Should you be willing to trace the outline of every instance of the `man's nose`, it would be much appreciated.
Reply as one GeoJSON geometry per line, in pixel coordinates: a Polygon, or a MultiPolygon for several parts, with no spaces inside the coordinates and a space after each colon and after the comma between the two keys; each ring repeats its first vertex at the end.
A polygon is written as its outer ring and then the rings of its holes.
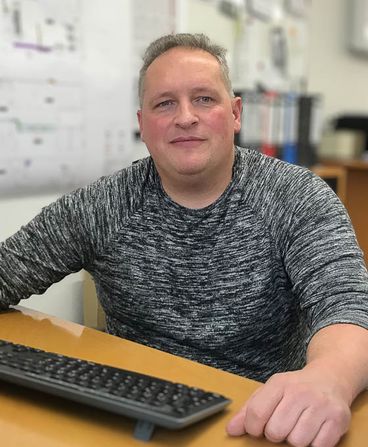
{"type": "Polygon", "coordinates": [[[175,124],[180,127],[185,128],[187,128],[198,123],[199,119],[194,107],[193,104],[188,102],[189,103],[183,103],[179,104],[176,111],[175,120],[175,124]]]}

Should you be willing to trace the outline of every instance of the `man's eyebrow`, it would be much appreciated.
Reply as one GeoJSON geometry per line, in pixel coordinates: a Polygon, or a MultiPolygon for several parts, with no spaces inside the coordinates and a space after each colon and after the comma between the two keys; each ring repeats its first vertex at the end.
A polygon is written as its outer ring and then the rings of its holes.
{"type": "Polygon", "coordinates": [[[200,87],[196,87],[191,90],[192,93],[209,93],[214,94],[216,93],[216,89],[210,88],[212,87],[204,86],[198,86],[200,87]]]}
{"type": "MultiPolygon", "coordinates": [[[[208,94],[208,93],[213,95],[216,94],[216,89],[206,86],[199,86],[192,88],[190,91],[191,94],[199,94],[204,93],[208,94]]],[[[151,104],[155,103],[161,99],[174,97],[175,95],[176,94],[171,91],[164,91],[158,93],[151,98],[149,102],[151,104]]]]}
{"type": "Polygon", "coordinates": [[[153,96],[149,102],[152,103],[153,103],[161,99],[167,97],[165,98],[173,96],[173,93],[169,91],[163,91],[165,92],[161,92],[153,96]]]}

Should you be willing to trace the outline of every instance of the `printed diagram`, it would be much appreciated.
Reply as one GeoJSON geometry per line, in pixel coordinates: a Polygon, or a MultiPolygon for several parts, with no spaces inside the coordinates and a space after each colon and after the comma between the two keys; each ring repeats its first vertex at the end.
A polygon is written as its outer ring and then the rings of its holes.
{"type": "Polygon", "coordinates": [[[26,56],[29,58],[35,57],[36,53],[51,53],[55,55],[63,56],[77,54],[80,50],[80,28],[79,23],[81,11],[80,0],[64,0],[60,2],[53,0],[0,0],[0,30],[2,38],[0,44],[0,51],[2,52],[14,49],[29,50],[26,56]]]}
{"type": "Polygon", "coordinates": [[[10,80],[0,79],[0,139],[2,147],[0,155],[0,193],[6,193],[14,189],[18,191],[30,189],[39,189],[46,186],[51,187],[74,186],[78,181],[80,166],[82,162],[83,134],[83,122],[81,88],[77,85],[71,85],[53,81],[41,82],[22,80],[10,80]]]}
{"type": "Polygon", "coordinates": [[[78,184],[84,156],[84,92],[82,80],[80,34],[80,0],[64,0],[60,2],[52,0],[0,0],[0,92],[0,195],[41,190],[46,187],[51,189],[68,188],[78,184]]]}

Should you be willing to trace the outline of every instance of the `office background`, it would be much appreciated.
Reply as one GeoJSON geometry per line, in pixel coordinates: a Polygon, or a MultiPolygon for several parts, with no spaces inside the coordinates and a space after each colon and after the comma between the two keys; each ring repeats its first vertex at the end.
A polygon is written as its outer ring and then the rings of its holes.
{"type": "MultiPolygon", "coordinates": [[[[12,139],[7,126],[0,130],[3,142],[10,141],[10,146],[3,145],[0,150],[0,172],[0,241],[9,236],[62,193],[78,184],[82,184],[148,154],[136,135],[135,112],[137,106],[134,89],[141,51],[151,39],[166,32],[177,31],[204,32],[230,49],[229,60],[235,87],[241,89],[254,88],[256,84],[279,91],[290,90],[320,95],[322,99],[322,114],[319,118],[321,133],[334,117],[345,114],[368,115],[368,54],[353,52],[348,48],[352,33],[348,20],[353,2],[349,0],[262,1],[176,0],[93,0],[68,0],[62,13],[55,8],[56,0],[27,0],[19,1],[3,0],[0,25],[9,33],[5,26],[10,23],[16,32],[20,13],[14,6],[19,4],[31,17],[27,23],[36,23],[43,16],[50,26],[57,26],[46,13],[51,11],[54,15],[69,13],[68,42],[74,45],[65,58],[62,52],[68,50],[60,48],[51,68],[38,62],[49,49],[47,43],[53,41],[43,28],[17,30],[29,35],[43,33],[45,43],[37,43],[38,47],[26,47],[21,38],[16,42],[23,58],[28,57],[35,77],[42,77],[42,69],[47,70],[49,87],[54,87],[58,75],[64,82],[56,85],[58,93],[48,95],[49,101],[56,111],[53,118],[59,117],[56,103],[51,100],[59,96],[70,101],[64,109],[62,122],[51,122],[56,130],[52,140],[51,132],[42,134],[52,153],[44,154],[39,140],[30,132],[39,155],[39,166],[34,171],[34,178],[21,176],[19,182],[6,181],[4,172],[10,172],[12,157],[9,153],[12,139]],[[277,51],[282,50],[284,34],[290,30],[288,73],[284,72],[282,54],[272,62],[268,38],[271,27],[282,32],[274,36],[277,51]],[[58,153],[52,143],[59,135],[58,153]],[[73,153],[66,153],[71,143],[74,147],[73,153]],[[66,85],[76,87],[72,91],[64,89],[66,85]]],[[[33,297],[23,304],[76,322],[83,322],[83,273],[77,273],[52,286],[43,296],[33,297]]],[[[20,61],[11,59],[11,65],[0,63],[0,106],[11,105],[11,98],[5,101],[7,93],[15,84],[11,71],[20,61]]],[[[29,109],[19,108],[24,116],[23,129],[32,112],[31,103],[29,109]]],[[[0,43],[0,52],[7,54],[8,49],[0,43]]],[[[7,121],[4,113],[0,118],[0,125],[7,121]]],[[[60,42],[66,37],[58,29],[60,42]]]]}

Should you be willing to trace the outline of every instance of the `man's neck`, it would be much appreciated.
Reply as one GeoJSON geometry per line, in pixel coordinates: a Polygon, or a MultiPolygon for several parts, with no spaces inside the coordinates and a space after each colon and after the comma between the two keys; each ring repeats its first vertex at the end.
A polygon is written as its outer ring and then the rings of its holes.
{"type": "Polygon", "coordinates": [[[196,176],[183,176],[183,178],[167,179],[161,177],[163,187],[167,195],[176,203],[187,208],[196,209],[204,208],[215,202],[224,192],[232,180],[232,166],[224,167],[224,172],[217,176],[200,175],[196,176]],[[225,170],[227,174],[224,175],[225,170]]]}
{"type": "Polygon", "coordinates": [[[220,188],[216,185],[208,185],[207,187],[203,187],[203,183],[197,185],[194,183],[185,187],[184,188],[182,183],[180,188],[176,188],[171,185],[167,187],[163,185],[165,191],[172,200],[182,206],[193,209],[199,209],[207,207],[216,201],[223,193],[231,180],[231,177],[229,181],[220,188]]]}

